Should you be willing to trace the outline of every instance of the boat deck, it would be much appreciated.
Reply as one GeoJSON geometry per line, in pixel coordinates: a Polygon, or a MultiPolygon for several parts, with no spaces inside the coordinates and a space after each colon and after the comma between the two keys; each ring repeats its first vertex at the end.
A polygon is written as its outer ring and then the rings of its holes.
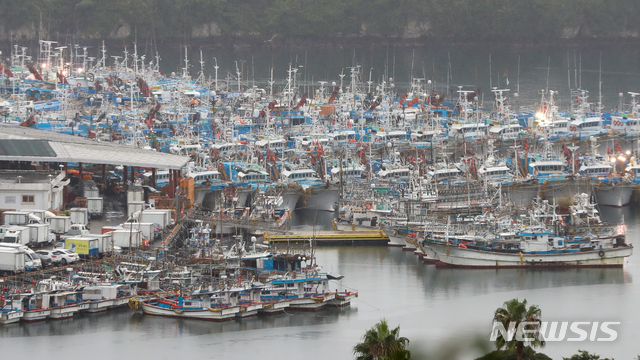
{"type": "Polygon", "coordinates": [[[264,235],[265,242],[282,243],[308,243],[310,239],[314,240],[317,246],[331,246],[342,245],[353,246],[361,245],[368,246],[377,245],[386,246],[390,240],[388,236],[382,231],[372,230],[374,231],[330,231],[308,232],[298,232],[287,234],[272,234],[265,232],[264,235]]]}

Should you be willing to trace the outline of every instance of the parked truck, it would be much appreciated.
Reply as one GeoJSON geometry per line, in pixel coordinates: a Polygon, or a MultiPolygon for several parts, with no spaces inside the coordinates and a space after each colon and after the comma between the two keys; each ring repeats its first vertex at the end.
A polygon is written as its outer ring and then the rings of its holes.
{"type": "Polygon", "coordinates": [[[31,214],[29,223],[32,223],[37,222],[38,218],[41,223],[44,223],[46,220],[46,216],[47,210],[37,209],[22,209],[21,212],[28,212],[31,214]]]}
{"type": "Polygon", "coordinates": [[[18,249],[25,252],[25,264],[26,270],[39,270],[43,268],[43,264],[41,260],[34,250],[25,245],[19,244],[0,243],[0,249],[12,248],[13,249],[18,249]]]}
{"type": "Polygon", "coordinates": [[[85,258],[96,257],[100,255],[99,243],[99,239],[95,237],[69,237],[59,242],[56,247],[60,247],[59,244],[63,244],[64,248],[74,252],[79,255],[80,258],[85,258]]]}
{"type": "Polygon", "coordinates": [[[38,247],[53,243],[55,240],[55,234],[51,233],[49,224],[30,224],[26,226],[30,229],[30,246],[38,247]]]}
{"type": "Polygon", "coordinates": [[[1,226],[0,227],[0,242],[3,239],[6,233],[12,226],[10,225],[3,225],[1,226]]]}
{"type": "Polygon", "coordinates": [[[157,210],[145,210],[140,213],[137,219],[141,223],[155,223],[160,225],[164,231],[171,223],[170,213],[165,211],[157,210]]]}
{"type": "Polygon", "coordinates": [[[70,211],[71,224],[81,224],[85,225],[88,224],[89,220],[89,213],[87,208],[71,208],[70,211]]]}
{"type": "Polygon", "coordinates": [[[70,216],[54,216],[47,219],[50,225],[52,232],[56,234],[64,234],[68,232],[70,228],[71,224],[71,220],[70,216]]]}
{"type": "Polygon", "coordinates": [[[66,233],[59,236],[61,240],[62,239],[81,236],[84,235],[88,235],[90,232],[89,228],[85,225],[81,224],[73,224],[66,233]]]}
{"type": "MultiPolygon", "coordinates": [[[[105,234],[87,234],[80,236],[70,237],[62,240],[56,244],[55,248],[62,248],[69,249],[69,245],[67,243],[68,240],[81,239],[90,239],[97,240],[98,252],[100,256],[107,254],[111,254],[113,250],[116,253],[120,253],[122,249],[118,246],[113,246],[112,241],[112,237],[110,233],[105,234]]],[[[80,253],[77,254],[81,255],[80,253]]]]}
{"type": "Polygon", "coordinates": [[[143,239],[142,232],[138,230],[126,230],[117,230],[110,232],[113,239],[113,244],[122,248],[135,248],[143,246],[143,239]]]}
{"type": "Polygon", "coordinates": [[[103,198],[101,197],[87,197],[87,207],[88,211],[92,218],[101,218],[103,215],[103,198]]]}
{"type": "Polygon", "coordinates": [[[19,249],[11,248],[0,248],[0,271],[2,272],[21,273],[25,271],[27,266],[25,252],[19,249]]]}
{"type": "Polygon", "coordinates": [[[31,228],[24,226],[13,226],[6,232],[5,236],[1,241],[5,243],[16,244],[28,245],[30,241],[30,234],[31,228]]]}
{"type": "Polygon", "coordinates": [[[135,213],[144,210],[145,205],[145,201],[132,201],[127,204],[127,216],[130,217],[135,213]]]}
{"type": "Polygon", "coordinates": [[[155,240],[157,227],[160,225],[151,223],[127,222],[121,225],[123,229],[128,229],[141,230],[143,237],[151,241],[155,240]]]}
{"type": "Polygon", "coordinates": [[[26,225],[30,223],[30,212],[24,211],[7,211],[2,214],[3,218],[3,225],[26,225]]]}

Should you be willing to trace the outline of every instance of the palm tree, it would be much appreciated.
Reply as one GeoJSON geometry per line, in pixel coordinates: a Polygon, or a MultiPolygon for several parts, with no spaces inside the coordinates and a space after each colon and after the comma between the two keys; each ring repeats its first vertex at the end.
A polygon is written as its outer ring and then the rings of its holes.
{"type": "Polygon", "coordinates": [[[525,341],[518,341],[516,335],[510,340],[504,338],[501,333],[496,340],[496,348],[499,350],[504,347],[508,350],[516,352],[518,360],[523,360],[523,352],[525,348],[539,347],[543,347],[545,343],[539,331],[539,326],[541,323],[541,310],[537,305],[531,305],[528,309],[526,299],[521,302],[516,298],[505,302],[502,307],[496,310],[494,316],[494,321],[499,322],[503,325],[505,329],[509,328],[510,323],[515,323],[515,328],[518,329],[521,322],[534,322],[539,324],[533,329],[529,324],[527,330],[536,330],[532,335],[533,340],[528,340],[531,344],[525,347],[525,341]]]}
{"type": "Polygon", "coordinates": [[[390,330],[385,318],[381,321],[368,330],[363,337],[363,341],[355,346],[353,351],[357,360],[393,360],[410,359],[411,353],[406,348],[409,342],[408,338],[399,336],[399,326],[394,329],[390,330]]]}

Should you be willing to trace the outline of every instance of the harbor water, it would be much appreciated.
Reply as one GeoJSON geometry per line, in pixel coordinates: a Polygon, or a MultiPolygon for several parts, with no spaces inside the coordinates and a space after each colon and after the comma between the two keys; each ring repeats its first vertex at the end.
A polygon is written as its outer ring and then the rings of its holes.
{"type": "MultiPolygon", "coordinates": [[[[344,279],[334,282],[336,289],[358,289],[359,295],[348,309],[335,308],[316,313],[291,313],[219,323],[148,316],[125,309],[99,314],[80,314],[69,320],[0,326],[0,347],[4,358],[125,359],[136,358],[170,359],[183,358],[214,359],[253,359],[257,357],[269,359],[352,359],[352,349],[367,329],[384,317],[392,326],[401,325],[401,335],[409,338],[415,358],[425,358],[452,349],[468,347],[478,338],[488,346],[493,312],[506,300],[518,298],[540,306],[544,321],[621,322],[612,326],[619,336],[612,342],[549,342],[541,351],[555,359],[569,356],[582,349],[615,359],[635,359],[639,350],[637,345],[640,338],[640,311],[637,305],[640,294],[640,263],[637,253],[625,260],[624,268],[604,269],[525,270],[519,269],[479,270],[475,269],[444,269],[422,264],[412,252],[396,247],[337,247],[317,249],[317,258],[327,271],[345,275],[344,279]]],[[[621,209],[601,208],[603,220],[615,220],[624,217],[628,227],[628,242],[640,247],[640,214],[631,207],[621,209]]],[[[313,223],[326,224],[332,215],[324,213],[317,216],[306,216],[298,222],[298,229],[313,230],[313,223]]],[[[478,357],[478,350],[469,350],[459,355],[461,359],[478,357]]]]}

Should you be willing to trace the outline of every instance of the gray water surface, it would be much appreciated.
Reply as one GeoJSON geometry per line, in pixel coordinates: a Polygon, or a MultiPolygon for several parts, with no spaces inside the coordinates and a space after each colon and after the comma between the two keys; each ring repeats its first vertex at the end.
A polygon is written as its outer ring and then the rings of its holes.
{"type": "MultiPolygon", "coordinates": [[[[358,290],[360,296],[347,309],[330,309],[317,313],[295,313],[218,323],[147,316],[124,309],[95,315],[79,314],[72,320],[54,321],[32,324],[19,324],[0,327],[0,349],[4,358],[34,358],[95,359],[142,358],[165,359],[187,358],[210,359],[350,359],[352,347],[358,342],[365,331],[381,319],[386,318],[392,326],[401,325],[401,334],[411,340],[411,348],[416,354],[435,353],[445,348],[463,346],[479,335],[486,343],[489,337],[493,312],[505,301],[516,297],[541,306],[543,321],[621,321],[622,325],[611,327],[619,333],[615,342],[572,342],[550,343],[541,351],[556,359],[569,356],[582,349],[617,359],[635,359],[640,352],[640,310],[637,302],[640,297],[640,271],[638,253],[629,258],[622,269],[510,270],[441,269],[421,264],[412,252],[403,252],[401,248],[365,247],[343,247],[338,248],[320,248],[317,253],[318,260],[327,270],[345,275],[344,279],[335,283],[336,289],[353,288],[358,290]]],[[[619,218],[624,212],[629,230],[628,240],[636,246],[640,245],[640,221],[633,208],[611,209],[603,208],[603,218],[619,218]]],[[[471,358],[478,353],[468,352],[459,358],[471,358]]]]}

